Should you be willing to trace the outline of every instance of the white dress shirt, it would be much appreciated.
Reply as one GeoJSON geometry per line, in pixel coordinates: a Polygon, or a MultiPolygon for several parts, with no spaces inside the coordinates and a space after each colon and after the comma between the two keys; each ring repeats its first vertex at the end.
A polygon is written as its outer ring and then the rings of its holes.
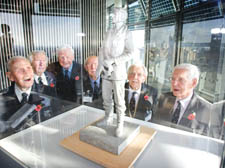
{"type": "Polygon", "coordinates": [[[27,89],[29,90],[23,91],[15,84],[15,93],[19,101],[20,102],[21,102],[23,97],[22,98],[22,93],[27,93],[28,97],[27,96],[27,100],[29,100],[29,97],[31,92],[31,88],[27,89]]]}
{"type": "Polygon", "coordinates": [[[181,109],[180,114],[178,121],[178,125],[181,119],[184,114],[185,111],[187,107],[190,102],[193,95],[193,91],[192,94],[191,94],[187,97],[184,99],[178,100],[180,99],[176,99],[174,107],[174,112],[178,104],[177,101],[180,101],[181,105],[181,109]]]}
{"type": "Polygon", "coordinates": [[[137,89],[139,90],[134,90],[129,87],[129,91],[128,98],[129,102],[128,100],[129,104],[132,97],[133,92],[136,92],[135,96],[134,94],[135,98],[135,109],[136,109],[139,98],[141,92],[141,88],[137,89]]]}
{"type": "MultiPolygon", "coordinates": [[[[44,85],[48,85],[48,83],[46,77],[44,73],[42,73],[41,77],[42,79],[42,81],[44,85]]],[[[39,80],[37,79],[41,76],[38,76],[35,74],[34,73],[34,78],[36,83],[39,84],[39,80]]]]}

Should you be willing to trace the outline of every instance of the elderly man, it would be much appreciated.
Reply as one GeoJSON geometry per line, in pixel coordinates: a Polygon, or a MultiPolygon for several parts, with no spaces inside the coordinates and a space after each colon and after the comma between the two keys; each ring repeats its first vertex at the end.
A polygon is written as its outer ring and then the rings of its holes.
{"type": "Polygon", "coordinates": [[[58,62],[54,63],[53,64],[48,67],[50,67],[52,72],[55,73],[56,79],[56,84],[57,94],[60,98],[76,102],[79,95],[80,97],[81,95],[81,65],[75,62],[74,59],[74,53],[73,49],[69,46],[65,45],[57,49],[56,53],[58,58],[58,62]]]}
{"type": "Polygon", "coordinates": [[[208,102],[199,96],[194,92],[194,88],[197,86],[199,79],[200,72],[197,66],[190,64],[180,64],[175,67],[172,76],[171,83],[172,93],[167,93],[162,95],[159,100],[155,116],[153,116],[153,121],[162,124],[174,126],[178,128],[197,133],[202,134],[207,134],[208,130],[208,126],[211,107],[211,103],[208,102]]]}
{"type": "Polygon", "coordinates": [[[101,87],[102,83],[100,76],[97,77],[96,75],[96,71],[98,64],[98,60],[97,56],[90,56],[86,59],[84,69],[85,67],[86,73],[84,74],[83,81],[83,90],[85,94],[84,97],[83,102],[85,102],[88,104],[86,105],[91,105],[98,108],[103,108],[102,101],[102,91],[101,87]]]}
{"type": "Polygon", "coordinates": [[[140,64],[134,64],[129,67],[128,72],[128,78],[129,82],[125,84],[125,92],[126,110],[126,114],[127,116],[139,119],[146,121],[150,121],[155,104],[156,106],[157,96],[157,90],[154,88],[145,84],[144,83],[147,77],[147,71],[144,65],[140,64]]]}
{"type": "Polygon", "coordinates": [[[30,53],[29,58],[34,71],[34,81],[35,81],[32,89],[38,92],[53,96],[57,95],[56,94],[55,86],[56,84],[56,80],[54,76],[51,72],[46,71],[48,60],[48,59],[44,51],[34,51],[30,53]]]}
{"type": "MultiPolygon", "coordinates": [[[[8,63],[8,69],[7,76],[12,83],[12,87],[9,87],[8,92],[3,95],[4,98],[7,99],[4,103],[6,103],[1,108],[1,112],[0,121],[5,122],[7,122],[19,109],[22,109],[24,114],[32,107],[26,109],[24,105],[30,104],[27,107],[34,105],[35,108],[37,104],[38,105],[44,106],[40,103],[42,103],[43,99],[38,95],[31,92],[34,80],[33,76],[34,76],[32,67],[29,61],[25,58],[20,56],[16,56],[11,58],[8,63]]],[[[27,118],[27,119],[22,122],[12,130],[12,128],[7,130],[10,131],[18,131],[28,127],[34,124],[39,121],[37,117],[37,112],[32,112],[31,110],[32,114],[31,112],[27,118]]],[[[4,136],[6,135],[2,135],[0,136],[4,136]]]]}

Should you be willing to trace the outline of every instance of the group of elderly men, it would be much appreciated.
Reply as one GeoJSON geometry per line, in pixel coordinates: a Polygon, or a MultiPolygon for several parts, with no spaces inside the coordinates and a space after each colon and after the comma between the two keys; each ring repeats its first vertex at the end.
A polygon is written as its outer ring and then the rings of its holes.
{"type": "MultiPolygon", "coordinates": [[[[7,105],[12,108],[1,115],[1,121],[6,123],[17,109],[21,108],[26,103],[44,106],[43,97],[36,93],[46,94],[50,96],[57,97],[75,102],[80,102],[81,95],[87,96],[91,99],[82,100],[85,103],[99,108],[103,108],[102,101],[102,81],[101,76],[96,76],[96,70],[98,66],[98,56],[92,56],[88,57],[84,65],[85,73],[81,76],[81,65],[74,61],[74,54],[73,49],[69,46],[64,46],[57,49],[58,62],[53,63],[48,66],[49,71],[47,71],[48,59],[44,51],[34,51],[29,56],[29,60],[24,57],[16,56],[10,59],[8,63],[8,70],[7,75],[12,84],[5,95],[16,98],[7,105]],[[83,82],[83,91],[82,88],[82,80],[83,82]]],[[[212,106],[205,100],[197,95],[194,90],[198,83],[200,73],[198,68],[191,64],[181,64],[176,66],[172,74],[171,83],[172,92],[163,94],[159,96],[157,89],[145,84],[147,76],[147,70],[142,64],[133,64],[128,69],[127,77],[128,81],[125,85],[125,102],[126,106],[125,115],[131,117],[147,121],[173,126],[197,133],[209,135],[209,125],[212,106]]],[[[213,136],[218,137],[221,127],[219,120],[213,131],[213,136]]],[[[21,123],[22,127],[16,131],[23,129],[37,122],[32,119],[30,123],[26,119],[26,124],[21,123]]],[[[5,127],[1,132],[7,132],[12,128],[5,127]]],[[[36,120],[39,118],[31,116],[36,120]]],[[[47,114],[43,118],[49,117],[47,114]]]]}

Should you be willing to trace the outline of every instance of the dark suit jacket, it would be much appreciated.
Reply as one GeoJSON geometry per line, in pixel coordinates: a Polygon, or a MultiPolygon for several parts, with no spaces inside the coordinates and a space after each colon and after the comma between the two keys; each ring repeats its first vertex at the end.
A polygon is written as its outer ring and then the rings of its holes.
{"type": "MultiPolygon", "coordinates": [[[[98,99],[95,99],[91,102],[93,103],[85,103],[85,105],[86,105],[97,108],[103,109],[103,105],[102,92],[102,79],[100,79],[100,84],[98,92],[98,99]]],[[[88,92],[90,96],[93,96],[93,89],[91,85],[91,81],[87,73],[84,73],[83,80],[83,91],[85,94],[85,96],[88,92]]]]}
{"type": "MultiPolygon", "coordinates": [[[[151,116],[148,115],[152,115],[152,111],[154,111],[154,109],[157,99],[157,95],[158,93],[156,89],[152,87],[145,84],[142,84],[141,92],[139,96],[139,99],[137,103],[136,113],[135,118],[148,121],[151,119],[151,116]],[[148,100],[145,100],[144,96],[148,96],[148,100]]],[[[130,116],[129,113],[129,102],[128,98],[129,92],[129,83],[126,83],[125,86],[125,94],[126,110],[125,114],[128,116],[130,116]]]]}
{"type": "Polygon", "coordinates": [[[56,81],[55,77],[51,72],[45,71],[44,73],[46,77],[48,84],[48,86],[44,85],[39,85],[34,79],[34,83],[32,87],[32,91],[33,91],[44,94],[51,96],[55,96],[53,97],[57,96],[56,87],[56,81]]]}
{"type": "Polygon", "coordinates": [[[170,92],[161,95],[158,102],[155,114],[153,116],[153,120],[151,121],[161,124],[174,127],[188,131],[206,135],[208,133],[209,129],[209,120],[212,104],[208,102],[204,99],[199,96],[195,93],[193,95],[181,119],[179,123],[177,124],[173,124],[171,123],[173,112],[173,108],[175,103],[176,97],[170,92]],[[191,116],[193,116],[194,112],[196,116],[191,119],[190,115],[191,116]]]}
{"type": "MultiPolygon", "coordinates": [[[[24,105],[20,103],[14,91],[14,84],[12,84],[12,85],[5,94],[2,95],[3,98],[8,99],[0,105],[1,106],[0,121],[5,123],[9,120],[11,116],[17,112],[17,111],[24,105]]],[[[20,130],[24,129],[28,127],[27,122],[34,124],[38,123],[39,121],[38,113],[34,110],[23,122],[15,128],[13,129],[9,127],[9,128],[0,134],[1,139],[2,138],[11,134],[15,132],[22,131],[20,130]]],[[[32,93],[31,93],[29,97],[28,103],[32,105],[40,105],[43,107],[42,102],[44,99],[39,96],[39,95],[32,93]]],[[[39,114],[44,114],[43,108],[39,114]]]]}
{"type": "Polygon", "coordinates": [[[56,80],[56,85],[57,95],[61,98],[66,100],[75,101],[76,103],[78,96],[81,96],[81,65],[75,62],[73,62],[73,68],[72,66],[71,76],[69,80],[70,81],[66,81],[63,73],[63,69],[58,62],[54,63],[49,65],[51,72],[55,74],[56,80]]]}

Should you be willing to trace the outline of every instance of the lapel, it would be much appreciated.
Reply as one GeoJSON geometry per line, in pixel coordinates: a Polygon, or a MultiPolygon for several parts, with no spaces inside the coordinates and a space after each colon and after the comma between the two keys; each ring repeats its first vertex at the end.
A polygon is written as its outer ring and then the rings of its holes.
{"type": "Polygon", "coordinates": [[[43,73],[45,74],[48,85],[49,86],[52,82],[50,77],[46,71],[43,73]]]}
{"type": "Polygon", "coordinates": [[[142,111],[144,106],[144,103],[145,99],[144,101],[145,91],[145,87],[143,87],[143,84],[141,90],[137,104],[136,112],[137,111],[142,111]]]}
{"type": "Polygon", "coordinates": [[[80,72],[80,68],[79,64],[78,64],[74,62],[73,61],[71,75],[70,79],[76,80],[75,79],[75,77],[79,77],[79,81],[81,77],[80,76],[78,72],[80,72]]]}
{"type": "Polygon", "coordinates": [[[4,95],[9,96],[10,96],[15,98],[15,102],[16,104],[20,104],[20,103],[15,93],[15,89],[14,91],[15,87],[15,83],[13,82],[9,88],[6,94],[4,95]]]}
{"type": "Polygon", "coordinates": [[[155,115],[155,119],[161,122],[161,121],[165,121],[170,123],[172,118],[174,104],[175,104],[176,97],[174,96],[173,96],[172,92],[167,92],[169,93],[165,93],[161,95],[158,102],[156,111],[155,115]]]}
{"type": "Polygon", "coordinates": [[[197,102],[197,98],[194,92],[193,95],[183,115],[179,123],[181,125],[191,127],[192,123],[194,120],[190,120],[189,121],[188,116],[195,112],[196,114],[196,111],[195,106],[197,102]]]}

